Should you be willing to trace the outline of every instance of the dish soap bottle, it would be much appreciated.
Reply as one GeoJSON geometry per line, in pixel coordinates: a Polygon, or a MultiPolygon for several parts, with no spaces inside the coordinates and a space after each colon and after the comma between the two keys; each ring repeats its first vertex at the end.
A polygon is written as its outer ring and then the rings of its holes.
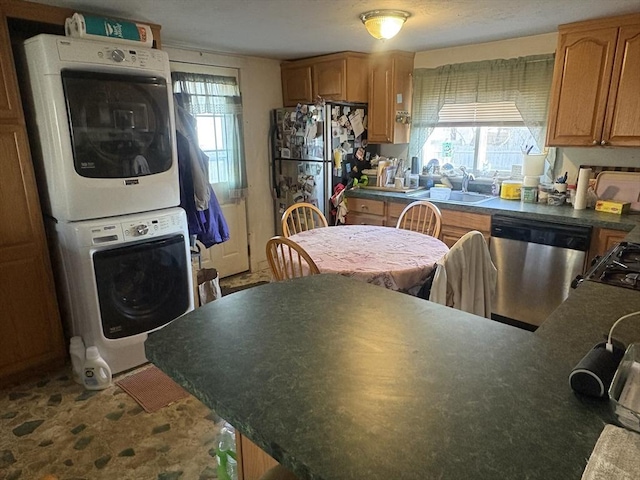
{"type": "Polygon", "coordinates": [[[83,380],[85,388],[89,390],[99,390],[107,388],[111,383],[112,376],[110,368],[104,359],[100,355],[97,347],[91,346],[86,349],[86,357],[83,370],[83,380]]]}
{"type": "Polygon", "coordinates": [[[80,384],[83,384],[83,370],[85,359],[85,346],[81,336],[75,336],[70,339],[70,345],[69,349],[72,365],[72,374],[74,381],[80,384]]]}

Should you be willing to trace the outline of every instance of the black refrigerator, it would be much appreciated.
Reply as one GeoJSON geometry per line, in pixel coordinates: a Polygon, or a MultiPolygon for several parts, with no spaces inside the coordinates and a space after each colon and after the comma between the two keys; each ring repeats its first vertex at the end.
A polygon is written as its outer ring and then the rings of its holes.
{"type": "Polygon", "coordinates": [[[340,182],[346,186],[350,179],[359,177],[361,169],[370,168],[369,156],[377,150],[377,145],[367,145],[367,104],[329,103],[320,102],[316,104],[300,104],[295,107],[277,109],[272,112],[271,145],[271,169],[275,216],[274,220],[277,234],[281,234],[281,217],[285,210],[294,203],[304,202],[316,205],[323,213],[331,225],[335,224],[334,207],[331,202],[335,186],[340,182]]]}

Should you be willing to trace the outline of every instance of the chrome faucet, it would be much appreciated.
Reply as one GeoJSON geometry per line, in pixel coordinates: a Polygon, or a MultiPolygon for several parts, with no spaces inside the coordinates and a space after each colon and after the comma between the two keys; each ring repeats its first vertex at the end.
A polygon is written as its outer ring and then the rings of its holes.
{"type": "Polygon", "coordinates": [[[469,181],[474,180],[475,180],[475,178],[472,174],[467,172],[465,167],[461,165],[460,169],[462,172],[462,182],[461,191],[464,192],[468,192],[468,187],[469,181]]]}

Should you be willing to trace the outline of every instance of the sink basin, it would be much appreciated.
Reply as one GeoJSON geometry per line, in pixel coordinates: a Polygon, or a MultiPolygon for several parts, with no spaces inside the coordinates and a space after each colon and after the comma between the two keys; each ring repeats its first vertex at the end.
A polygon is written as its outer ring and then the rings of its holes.
{"type": "MultiPolygon", "coordinates": [[[[475,204],[485,202],[491,200],[496,197],[473,192],[452,191],[448,200],[442,200],[438,199],[432,201],[439,202],[464,204],[475,204]]],[[[421,190],[417,192],[408,194],[409,197],[420,199],[430,199],[430,194],[429,190],[421,190]]]]}

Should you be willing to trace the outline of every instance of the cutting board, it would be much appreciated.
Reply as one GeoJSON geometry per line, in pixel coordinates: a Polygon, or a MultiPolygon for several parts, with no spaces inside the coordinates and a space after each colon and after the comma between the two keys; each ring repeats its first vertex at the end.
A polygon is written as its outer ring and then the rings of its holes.
{"type": "Polygon", "coordinates": [[[620,202],[631,202],[630,210],[636,211],[640,211],[640,172],[629,172],[603,171],[597,175],[596,180],[595,193],[599,199],[608,200],[612,200],[620,202]]]}

